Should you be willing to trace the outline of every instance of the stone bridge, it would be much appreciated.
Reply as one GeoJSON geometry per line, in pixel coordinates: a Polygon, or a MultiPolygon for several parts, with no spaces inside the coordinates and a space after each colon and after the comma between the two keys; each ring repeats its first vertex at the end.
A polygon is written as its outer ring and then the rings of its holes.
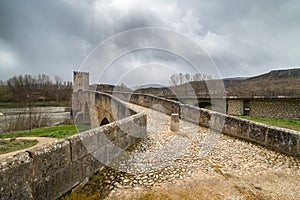
{"type": "MultiPolygon", "coordinates": [[[[112,169],[106,173],[110,180],[105,179],[108,191],[120,184],[132,187],[139,186],[151,187],[170,178],[171,180],[182,179],[189,172],[190,166],[186,163],[194,162],[192,166],[200,167],[200,176],[210,176],[209,170],[213,170],[225,178],[239,176],[237,171],[233,170],[234,166],[241,164],[241,169],[249,167],[251,172],[257,164],[259,170],[273,166],[256,162],[249,164],[246,160],[258,158],[267,161],[271,159],[274,166],[279,167],[287,161],[289,166],[285,168],[288,172],[284,176],[291,180],[291,176],[297,176],[291,183],[295,187],[300,179],[296,174],[299,169],[300,145],[300,132],[265,125],[216,112],[180,103],[180,102],[145,94],[135,94],[118,92],[107,94],[89,90],[88,73],[74,72],[73,113],[74,119],[81,133],[25,152],[20,153],[1,162],[0,169],[0,199],[55,199],[85,183],[95,172],[104,170],[105,166],[113,167],[117,165],[115,169],[126,170],[134,175],[111,174],[112,169]],[[179,132],[169,132],[169,115],[173,113],[177,113],[181,119],[181,127],[179,132]],[[133,156],[125,150],[132,145],[136,145],[133,151],[139,151],[133,156]],[[211,147],[211,142],[216,142],[216,135],[222,147],[211,147]],[[166,147],[157,151],[153,149],[156,145],[166,147]],[[201,169],[203,162],[210,167],[201,169]],[[157,163],[151,168],[146,164],[157,163]],[[137,139],[141,139],[141,143],[136,143],[137,139]],[[237,157],[244,162],[239,162],[236,158],[237,157]],[[227,162],[220,162],[223,158],[227,162]],[[220,153],[209,154],[216,151],[220,153]],[[275,159],[282,158],[280,162],[275,159]],[[176,158],[174,162],[172,155],[176,158]],[[167,145],[164,141],[168,141],[167,145]]],[[[252,186],[259,190],[268,191],[260,186],[252,186]]],[[[258,172],[257,177],[262,176],[258,172]]],[[[292,194],[296,190],[291,189],[292,194]]]]}

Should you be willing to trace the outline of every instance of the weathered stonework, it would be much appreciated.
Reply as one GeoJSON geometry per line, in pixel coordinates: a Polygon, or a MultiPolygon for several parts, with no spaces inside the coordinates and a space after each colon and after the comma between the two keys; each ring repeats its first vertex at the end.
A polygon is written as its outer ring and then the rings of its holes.
{"type": "Polygon", "coordinates": [[[275,118],[289,119],[300,120],[300,99],[251,99],[249,103],[250,111],[250,115],[253,116],[257,116],[275,118]]]}
{"type": "Polygon", "coordinates": [[[231,99],[227,101],[228,108],[227,113],[227,114],[232,115],[243,115],[243,100],[237,99],[232,99],[231,101],[231,99]]]}
{"type": "MultiPolygon", "coordinates": [[[[248,107],[249,111],[248,115],[252,116],[256,116],[272,118],[284,119],[288,119],[299,120],[300,118],[300,99],[289,99],[285,98],[281,99],[279,98],[273,99],[255,98],[251,98],[253,99],[248,99],[249,104],[248,107]]],[[[228,102],[228,108],[227,113],[231,115],[244,115],[244,100],[242,99],[229,99],[228,102]]]]}

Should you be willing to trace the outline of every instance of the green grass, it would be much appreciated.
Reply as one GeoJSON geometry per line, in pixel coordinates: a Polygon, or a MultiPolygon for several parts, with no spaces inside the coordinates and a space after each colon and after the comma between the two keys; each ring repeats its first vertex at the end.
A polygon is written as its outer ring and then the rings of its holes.
{"type": "Polygon", "coordinates": [[[8,153],[11,152],[23,149],[36,145],[39,142],[36,140],[17,140],[13,141],[7,140],[0,140],[0,154],[8,153]]]}
{"type": "MultiPolygon", "coordinates": [[[[69,102],[67,101],[51,101],[47,102],[35,102],[31,103],[31,106],[36,107],[49,107],[53,106],[62,107],[67,107],[69,106],[69,102]]],[[[20,104],[15,102],[0,102],[0,108],[16,108],[20,107],[20,104]]],[[[24,107],[24,105],[21,105],[21,107],[24,107]]]]}
{"type": "Polygon", "coordinates": [[[84,124],[76,124],[76,129],[77,127],[78,132],[83,132],[87,130],[90,130],[91,129],[90,125],[84,124]]]}
{"type": "Polygon", "coordinates": [[[300,120],[292,120],[280,119],[268,118],[252,116],[239,116],[242,118],[258,122],[266,124],[280,127],[285,128],[291,129],[293,130],[300,131],[300,120]]]}
{"type": "Polygon", "coordinates": [[[30,136],[43,137],[62,138],[63,138],[76,134],[77,132],[76,126],[73,124],[71,125],[62,125],[52,126],[40,128],[33,129],[30,133],[30,131],[24,131],[9,133],[4,133],[0,134],[0,138],[22,137],[30,136]]]}

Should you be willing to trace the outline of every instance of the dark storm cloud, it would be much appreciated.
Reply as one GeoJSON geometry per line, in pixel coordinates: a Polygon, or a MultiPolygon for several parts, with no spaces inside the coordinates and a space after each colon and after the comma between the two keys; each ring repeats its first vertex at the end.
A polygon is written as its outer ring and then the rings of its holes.
{"type": "MultiPolygon", "coordinates": [[[[266,72],[275,68],[289,68],[299,66],[300,49],[298,45],[300,41],[300,29],[299,25],[300,17],[300,4],[298,0],[276,1],[271,0],[261,1],[238,1],[230,0],[226,1],[218,0],[207,1],[203,0],[179,1],[173,0],[161,1],[157,0],[149,1],[144,0],[138,1],[115,0],[111,1],[102,0],[98,1],[94,0],[76,2],[69,0],[36,1],[32,0],[27,1],[17,0],[13,1],[3,0],[0,5],[0,79],[5,80],[13,75],[24,73],[36,74],[45,73],[52,76],[59,75],[65,79],[71,80],[72,70],[78,70],[81,63],[91,49],[111,35],[134,28],[153,26],[164,27],[180,32],[196,40],[200,45],[204,47],[217,64],[222,76],[247,76],[266,72]]],[[[165,65],[170,57],[161,58],[157,53],[155,56],[148,54],[165,65]]],[[[139,55],[134,55],[138,63],[145,63],[146,59],[139,55]]],[[[112,47],[109,51],[127,44],[126,43],[112,47]]],[[[167,43],[171,41],[160,41],[167,43]]]]}

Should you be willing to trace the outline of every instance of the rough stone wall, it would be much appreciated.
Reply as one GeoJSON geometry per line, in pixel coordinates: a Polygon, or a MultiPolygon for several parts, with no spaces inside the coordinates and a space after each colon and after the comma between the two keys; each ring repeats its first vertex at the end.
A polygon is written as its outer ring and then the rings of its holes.
{"type": "Polygon", "coordinates": [[[227,113],[230,115],[243,115],[243,100],[228,100],[228,103],[227,101],[228,108],[227,113]]]}
{"type": "Polygon", "coordinates": [[[249,103],[250,111],[250,115],[253,116],[257,116],[275,118],[289,119],[300,120],[300,99],[251,99],[249,103]]]}

